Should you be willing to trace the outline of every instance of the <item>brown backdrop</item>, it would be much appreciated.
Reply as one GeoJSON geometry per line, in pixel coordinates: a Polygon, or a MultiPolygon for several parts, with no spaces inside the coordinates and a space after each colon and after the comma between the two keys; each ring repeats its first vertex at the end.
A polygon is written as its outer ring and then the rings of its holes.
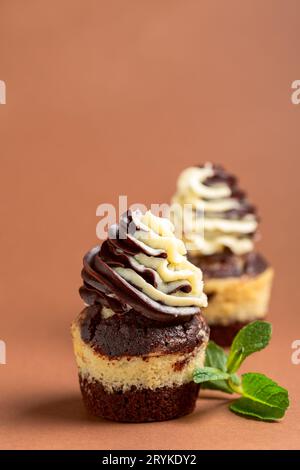
{"type": "Polygon", "coordinates": [[[0,448],[21,448],[296,448],[299,444],[299,385],[300,367],[291,363],[291,342],[300,337],[299,302],[299,220],[298,215],[300,106],[291,104],[291,82],[299,78],[299,23],[300,5],[297,0],[227,0],[151,0],[112,0],[0,0],[0,77],[7,85],[7,105],[0,105],[1,211],[1,304],[0,337],[7,345],[7,365],[0,365],[0,448]],[[237,174],[259,207],[263,221],[260,248],[275,265],[276,279],[270,313],[274,326],[273,346],[247,362],[247,368],[264,372],[289,388],[293,402],[285,420],[279,424],[268,424],[244,420],[230,413],[223,400],[201,399],[196,414],[177,421],[144,425],[122,425],[94,420],[86,415],[80,400],[68,328],[72,319],[82,307],[77,291],[80,281],[81,257],[95,241],[96,207],[102,202],[116,203],[119,194],[127,194],[130,202],[167,202],[174,190],[177,175],[186,166],[207,160],[218,161],[237,174]]]}

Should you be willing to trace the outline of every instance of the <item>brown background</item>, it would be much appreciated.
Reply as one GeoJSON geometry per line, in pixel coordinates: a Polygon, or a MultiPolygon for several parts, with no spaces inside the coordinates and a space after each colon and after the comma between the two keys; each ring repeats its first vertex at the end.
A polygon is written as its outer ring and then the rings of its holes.
{"type": "Polygon", "coordinates": [[[299,302],[299,136],[300,106],[291,105],[291,81],[300,79],[299,48],[299,1],[177,0],[128,1],[74,0],[0,0],[0,78],[7,84],[7,105],[0,106],[1,210],[1,303],[0,338],[7,343],[7,365],[0,366],[0,448],[7,448],[273,448],[298,448],[300,433],[300,367],[291,363],[291,342],[300,337],[299,302]],[[124,425],[95,420],[86,414],[80,400],[68,326],[82,306],[77,291],[80,281],[81,257],[96,240],[96,206],[102,202],[116,203],[119,194],[127,194],[130,202],[167,202],[174,190],[177,175],[185,166],[208,160],[220,162],[240,176],[243,185],[260,208],[263,238],[259,246],[277,268],[270,315],[274,325],[274,337],[270,348],[247,361],[247,368],[267,373],[290,390],[293,405],[282,423],[268,424],[242,419],[230,413],[223,399],[201,399],[196,414],[177,421],[140,425],[124,425]]]}

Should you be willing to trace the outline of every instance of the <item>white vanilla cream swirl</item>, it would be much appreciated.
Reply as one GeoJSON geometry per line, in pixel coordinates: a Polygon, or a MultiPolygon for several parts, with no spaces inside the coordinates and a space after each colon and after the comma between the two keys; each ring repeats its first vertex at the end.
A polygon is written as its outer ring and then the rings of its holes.
{"type": "Polygon", "coordinates": [[[186,249],[183,241],[175,237],[173,224],[167,219],[156,217],[149,211],[144,214],[138,213],[133,213],[133,220],[137,228],[131,236],[136,244],[141,247],[141,252],[129,257],[131,267],[114,267],[113,270],[126,281],[135,287],[152,300],[171,307],[186,307],[190,306],[203,307],[207,306],[207,298],[203,291],[203,287],[202,274],[201,270],[188,261],[186,255],[186,249]],[[143,274],[145,274],[145,268],[151,270],[155,277],[155,286],[148,282],[143,274]],[[153,250],[158,250],[166,254],[166,257],[154,256],[145,253],[153,252],[153,250]],[[188,287],[189,293],[183,290],[188,287]]]}
{"type": "Polygon", "coordinates": [[[242,209],[242,201],[237,198],[232,197],[232,190],[227,182],[220,182],[209,185],[205,183],[207,179],[214,176],[215,172],[212,164],[208,163],[201,167],[191,167],[184,170],[180,175],[177,184],[177,191],[172,200],[173,219],[175,224],[180,223],[183,233],[182,237],[189,251],[194,251],[204,255],[210,255],[221,252],[228,247],[234,254],[241,255],[253,251],[253,235],[257,228],[257,221],[255,215],[249,213],[233,219],[226,217],[226,211],[242,209]],[[183,208],[191,208],[191,213],[185,221],[183,208]]]}

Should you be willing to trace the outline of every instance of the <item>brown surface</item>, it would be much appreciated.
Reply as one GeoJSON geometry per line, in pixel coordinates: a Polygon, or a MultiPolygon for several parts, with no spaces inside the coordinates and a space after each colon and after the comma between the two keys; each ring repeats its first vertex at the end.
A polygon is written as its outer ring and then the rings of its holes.
{"type": "Polygon", "coordinates": [[[291,363],[291,342],[300,337],[299,296],[299,219],[298,215],[300,106],[291,105],[290,83],[299,78],[299,4],[298,0],[230,1],[141,1],[57,0],[2,0],[0,19],[0,77],[7,84],[7,104],[0,107],[1,177],[1,306],[0,337],[7,342],[7,365],[0,367],[0,448],[295,448],[299,447],[300,420],[299,389],[300,367],[291,363]],[[150,203],[168,200],[174,190],[175,179],[184,166],[207,159],[220,162],[238,175],[259,207],[263,220],[260,250],[275,266],[276,276],[270,316],[274,324],[274,337],[270,348],[247,361],[247,368],[267,373],[291,390],[292,406],[282,424],[268,424],[242,419],[229,412],[224,401],[208,398],[200,400],[196,413],[177,421],[137,425],[111,423],[91,418],[84,411],[79,392],[68,324],[83,307],[78,294],[82,254],[95,243],[96,207],[101,202],[116,202],[118,194],[128,194],[130,201],[150,203]]]}

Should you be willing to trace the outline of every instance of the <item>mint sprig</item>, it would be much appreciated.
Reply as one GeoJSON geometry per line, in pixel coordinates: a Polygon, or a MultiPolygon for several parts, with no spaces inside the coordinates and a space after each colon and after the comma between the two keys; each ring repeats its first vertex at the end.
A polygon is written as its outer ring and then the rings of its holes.
{"type": "Polygon", "coordinates": [[[227,370],[231,372],[237,371],[244,360],[250,355],[265,348],[269,343],[272,333],[272,327],[270,323],[262,321],[256,321],[239,330],[232,343],[227,362],[227,370]]]}
{"type": "Polygon", "coordinates": [[[196,370],[194,374],[194,380],[196,383],[200,383],[212,381],[226,380],[230,378],[230,374],[227,373],[220,370],[216,368],[210,367],[203,367],[203,368],[196,370]]]}
{"type": "Polygon", "coordinates": [[[230,394],[236,393],[242,396],[230,405],[229,409],[239,415],[266,421],[272,421],[280,419],[284,416],[285,412],[289,405],[288,391],[269,378],[262,374],[258,373],[246,373],[239,377],[236,373],[243,361],[251,354],[263,349],[268,345],[271,338],[272,328],[270,323],[262,321],[256,321],[246,326],[240,330],[234,339],[228,355],[227,355],[223,349],[212,341],[209,342],[206,352],[205,367],[194,370],[194,382],[202,384],[202,388],[217,390],[230,394]]]}
{"type": "MultiPolygon", "coordinates": [[[[227,363],[227,355],[222,348],[212,341],[210,341],[207,346],[205,364],[206,368],[216,368],[223,372],[227,371],[226,365],[227,363]]],[[[225,378],[216,380],[211,378],[207,381],[206,381],[202,387],[203,388],[215,390],[220,390],[226,393],[232,394],[233,392],[229,387],[225,378]]],[[[204,383],[198,381],[199,373],[199,368],[198,371],[195,371],[194,380],[197,383],[204,383]]]]}
{"type": "Polygon", "coordinates": [[[230,405],[231,410],[237,413],[261,419],[274,421],[283,417],[289,405],[288,393],[285,389],[281,387],[274,381],[262,374],[256,373],[247,373],[242,375],[242,384],[243,396],[230,405]]]}

